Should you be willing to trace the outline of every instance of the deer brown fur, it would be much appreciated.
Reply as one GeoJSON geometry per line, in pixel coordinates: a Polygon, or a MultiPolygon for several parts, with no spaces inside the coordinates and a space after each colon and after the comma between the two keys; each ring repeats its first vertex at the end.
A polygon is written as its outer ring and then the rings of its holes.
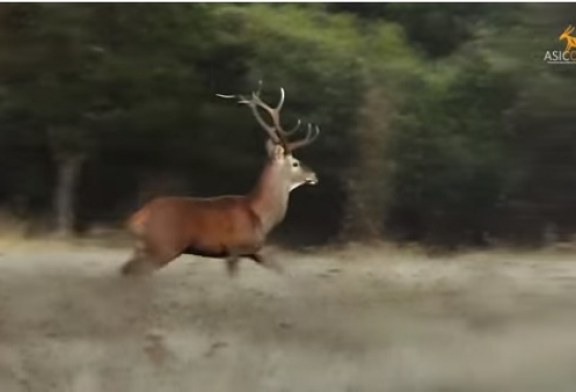
{"type": "Polygon", "coordinates": [[[285,138],[295,131],[284,131],[280,124],[279,115],[284,99],[284,90],[281,88],[281,98],[277,108],[271,108],[260,99],[259,91],[252,93],[251,100],[239,95],[239,102],[250,106],[257,120],[270,136],[267,145],[268,159],[253,190],[245,195],[203,198],[187,197],[159,197],[146,204],[129,218],[128,229],[135,239],[136,244],[133,256],[122,268],[123,275],[142,274],[151,272],[167,264],[182,254],[188,254],[225,259],[228,272],[232,275],[236,273],[239,260],[243,257],[249,258],[263,266],[279,270],[278,266],[259,255],[269,232],[283,220],[287,210],[289,195],[292,190],[304,184],[315,184],[317,180],[316,174],[291,155],[294,149],[312,142],[320,131],[309,124],[306,139],[290,143],[285,138]],[[258,107],[268,112],[273,122],[271,126],[259,116],[258,107]]]}

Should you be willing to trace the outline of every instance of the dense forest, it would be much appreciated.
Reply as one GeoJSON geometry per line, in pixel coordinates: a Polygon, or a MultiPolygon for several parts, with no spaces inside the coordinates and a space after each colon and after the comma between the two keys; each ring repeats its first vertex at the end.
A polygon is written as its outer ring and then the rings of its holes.
{"type": "Polygon", "coordinates": [[[576,64],[549,64],[544,61],[546,51],[562,51],[567,43],[558,39],[567,26],[575,23],[575,4],[184,4],[4,4],[0,6],[0,209],[28,225],[30,233],[49,229],[67,235],[84,235],[97,226],[120,227],[128,214],[154,195],[176,194],[202,196],[247,192],[254,183],[265,158],[264,134],[245,107],[218,98],[216,94],[250,93],[262,79],[265,100],[276,101],[280,85],[288,92],[283,117],[287,125],[297,120],[319,124],[322,131],[318,140],[297,155],[317,172],[321,183],[294,191],[287,219],[276,232],[277,240],[305,244],[352,240],[379,240],[447,245],[541,244],[551,240],[569,240],[576,227],[576,99],[571,91],[576,81],[576,64]]]}

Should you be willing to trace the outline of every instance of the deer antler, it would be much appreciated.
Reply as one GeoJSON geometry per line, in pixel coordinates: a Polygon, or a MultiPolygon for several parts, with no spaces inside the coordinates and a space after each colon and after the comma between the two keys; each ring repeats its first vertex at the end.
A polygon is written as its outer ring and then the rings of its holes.
{"type": "Polygon", "coordinates": [[[293,142],[289,143],[289,151],[293,151],[298,148],[311,144],[319,135],[320,131],[319,127],[316,125],[312,126],[312,124],[308,123],[306,138],[293,142]]]}
{"type": "Polygon", "coordinates": [[[293,150],[300,147],[311,143],[319,135],[319,128],[316,126],[313,130],[310,123],[308,129],[306,138],[299,141],[289,143],[287,137],[295,133],[299,128],[301,124],[300,118],[292,129],[287,131],[282,128],[280,117],[280,113],[284,103],[285,97],[285,92],[283,88],[280,88],[280,98],[276,107],[272,108],[261,99],[260,95],[262,84],[260,80],[258,90],[251,93],[250,99],[243,95],[231,95],[215,94],[219,97],[229,99],[237,98],[239,103],[248,105],[251,109],[255,118],[262,128],[266,131],[273,142],[282,146],[287,154],[293,150]],[[258,107],[267,112],[273,122],[270,124],[261,117],[258,107]]]}

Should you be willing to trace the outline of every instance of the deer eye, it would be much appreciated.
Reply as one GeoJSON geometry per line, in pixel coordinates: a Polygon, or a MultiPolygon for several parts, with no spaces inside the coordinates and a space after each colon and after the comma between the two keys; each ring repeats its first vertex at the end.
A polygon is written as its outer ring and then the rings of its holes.
{"type": "Polygon", "coordinates": [[[300,166],[299,162],[293,162],[292,165],[294,167],[299,167],[300,166]]]}

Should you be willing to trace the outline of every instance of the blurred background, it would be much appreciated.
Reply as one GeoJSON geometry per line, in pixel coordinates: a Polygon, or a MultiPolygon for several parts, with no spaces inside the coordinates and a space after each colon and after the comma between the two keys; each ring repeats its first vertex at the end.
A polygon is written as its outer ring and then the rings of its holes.
{"type": "Polygon", "coordinates": [[[152,196],[171,194],[201,196],[248,192],[265,160],[264,134],[245,107],[217,98],[215,94],[250,93],[263,79],[265,100],[275,102],[280,85],[288,91],[283,120],[288,127],[298,118],[321,125],[321,138],[297,155],[321,177],[319,185],[294,191],[287,219],[275,233],[276,241],[287,244],[314,245],[343,241],[382,240],[448,247],[509,244],[538,246],[553,241],[570,241],[576,226],[576,98],[572,91],[576,78],[576,66],[546,64],[545,51],[562,50],[567,42],[557,39],[576,14],[575,4],[130,4],[4,4],[0,5],[0,204],[5,219],[24,223],[26,235],[50,232],[87,237],[102,229],[120,229],[127,216],[152,196]]]}

